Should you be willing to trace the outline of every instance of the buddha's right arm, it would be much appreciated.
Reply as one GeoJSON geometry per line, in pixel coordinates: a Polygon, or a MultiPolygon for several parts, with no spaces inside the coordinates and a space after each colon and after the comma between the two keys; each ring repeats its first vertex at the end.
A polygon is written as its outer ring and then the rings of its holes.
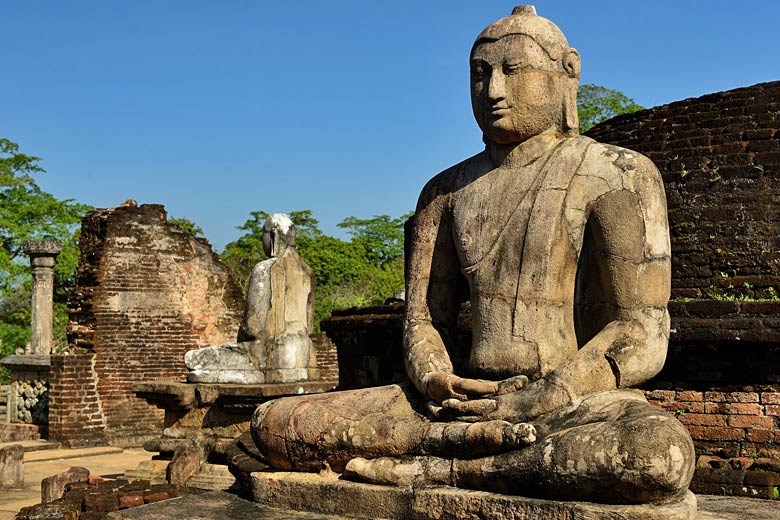
{"type": "Polygon", "coordinates": [[[459,286],[460,266],[452,238],[451,219],[448,209],[449,193],[440,194],[435,178],[425,187],[418,202],[410,243],[406,287],[406,307],[403,344],[405,365],[409,378],[421,393],[429,398],[435,399],[438,393],[435,388],[447,374],[453,374],[453,367],[444,342],[454,335],[459,307],[459,286]]]}

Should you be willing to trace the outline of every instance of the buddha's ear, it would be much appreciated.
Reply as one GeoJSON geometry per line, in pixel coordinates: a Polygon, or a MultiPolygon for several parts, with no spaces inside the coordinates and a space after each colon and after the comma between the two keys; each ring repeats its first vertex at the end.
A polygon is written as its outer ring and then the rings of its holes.
{"type": "Polygon", "coordinates": [[[562,64],[565,71],[571,78],[579,78],[580,74],[581,63],[580,56],[577,50],[573,48],[569,48],[564,53],[562,57],[562,64]]]}

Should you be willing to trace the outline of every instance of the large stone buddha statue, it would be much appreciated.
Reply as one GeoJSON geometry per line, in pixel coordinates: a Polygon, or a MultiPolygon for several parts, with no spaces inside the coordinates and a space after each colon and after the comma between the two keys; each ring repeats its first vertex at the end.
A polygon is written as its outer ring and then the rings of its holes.
{"type": "Polygon", "coordinates": [[[472,106],[486,144],[485,150],[435,176],[423,189],[418,202],[409,250],[403,349],[410,384],[281,399],[263,404],[253,418],[252,433],[261,455],[272,467],[312,472],[327,467],[366,482],[399,486],[441,485],[550,499],[620,504],[671,503],[683,499],[694,470],[694,448],[688,432],[673,416],[647,403],[640,391],[630,389],[651,379],[664,365],[669,336],[670,246],[664,190],[659,172],[649,159],[637,153],[579,136],[576,101],[581,58],[556,25],[525,5],[485,29],[477,38],[470,55],[472,106]],[[473,339],[467,371],[455,375],[449,354],[466,277],[473,322],[473,339]]]}

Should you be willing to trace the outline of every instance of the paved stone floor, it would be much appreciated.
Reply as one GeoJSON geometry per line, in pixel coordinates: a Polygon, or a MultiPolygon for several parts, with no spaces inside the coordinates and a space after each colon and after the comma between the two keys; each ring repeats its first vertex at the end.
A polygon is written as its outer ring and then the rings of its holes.
{"type": "MultiPolygon", "coordinates": [[[[69,450],[63,449],[26,451],[24,457],[24,471],[25,487],[18,490],[0,490],[0,520],[12,520],[20,509],[40,502],[40,482],[44,478],[66,470],[73,466],[78,466],[88,468],[92,475],[98,475],[107,478],[116,478],[122,476],[126,470],[137,467],[140,462],[151,459],[152,454],[140,448],[134,449],[123,449],[111,447],[101,447],[69,450]]],[[[41,447],[45,444],[40,441],[20,442],[28,449],[41,447]]]]}
{"type": "MultiPolygon", "coordinates": [[[[188,519],[193,520],[208,520],[222,518],[253,520],[359,520],[352,517],[347,517],[287,511],[255,504],[224,492],[210,492],[199,495],[176,499],[131,509],[111,514],[111,519],[132,520],[138,519],[155,520],[188,519]]],[[[699,513],[696,520],[780,520],[780,502],[745,498],[699,496],[699,513]]],[[[375,519],[369,515],[364,520],[375,519]]]]}
{"type": "MultiPolygon", "coordinates": [[[[40,502],[40,483],[43,478],[64,471],[73,466],[87,467],[93,475],[99,475],[105,478],[116,478],[122,476],[126,470],[136,468],[140,462],[151,460],[151,454],[141,449],[124,449],[104,447],[69,450],[62,449],[31,451],[25,452],[25,488],[18,490],[0,490],[0,520],[11,520],[22,507],[40,502]]],[[[237,518],[263,520],[355,520],[343,517],[286,511],[255,504],[224,492],[212,492],[123,511],[116,518],[128,519],[141,518],[167,520],[182,518],[193,519],[237,518]]],[[[740,498],[708,496],[699,496],[699,514],[696,520],[780,520],[780,501],[774,501],[740,498]]],[[[32,441],[26,444],[28,449],[43,448],[44,444],[37,445],[32,441]]]]}

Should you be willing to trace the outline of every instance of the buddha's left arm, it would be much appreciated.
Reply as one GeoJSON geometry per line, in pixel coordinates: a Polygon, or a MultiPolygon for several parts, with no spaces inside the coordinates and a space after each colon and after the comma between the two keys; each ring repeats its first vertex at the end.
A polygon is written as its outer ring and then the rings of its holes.
{"type": "Polygon", "coordinates": [[[670,293],[671,262],[666,203],[661,177],[654,165],[646,157],[634,155],[635,159],[623,173],[623,187],[603,194],[589,205],[588,227],[593,239],[592,264],[598,267],[590,284],[599,296],[591,301],[596,322],[604,324],[576,354],[550,373],[520,391],[497,397],[497,410],[490,418],[527,420],[552,410],[593,392],[631,387],[643,383],[659,372],[664,363],[668,344],[669,320],[667,305],[670,293]]]}

